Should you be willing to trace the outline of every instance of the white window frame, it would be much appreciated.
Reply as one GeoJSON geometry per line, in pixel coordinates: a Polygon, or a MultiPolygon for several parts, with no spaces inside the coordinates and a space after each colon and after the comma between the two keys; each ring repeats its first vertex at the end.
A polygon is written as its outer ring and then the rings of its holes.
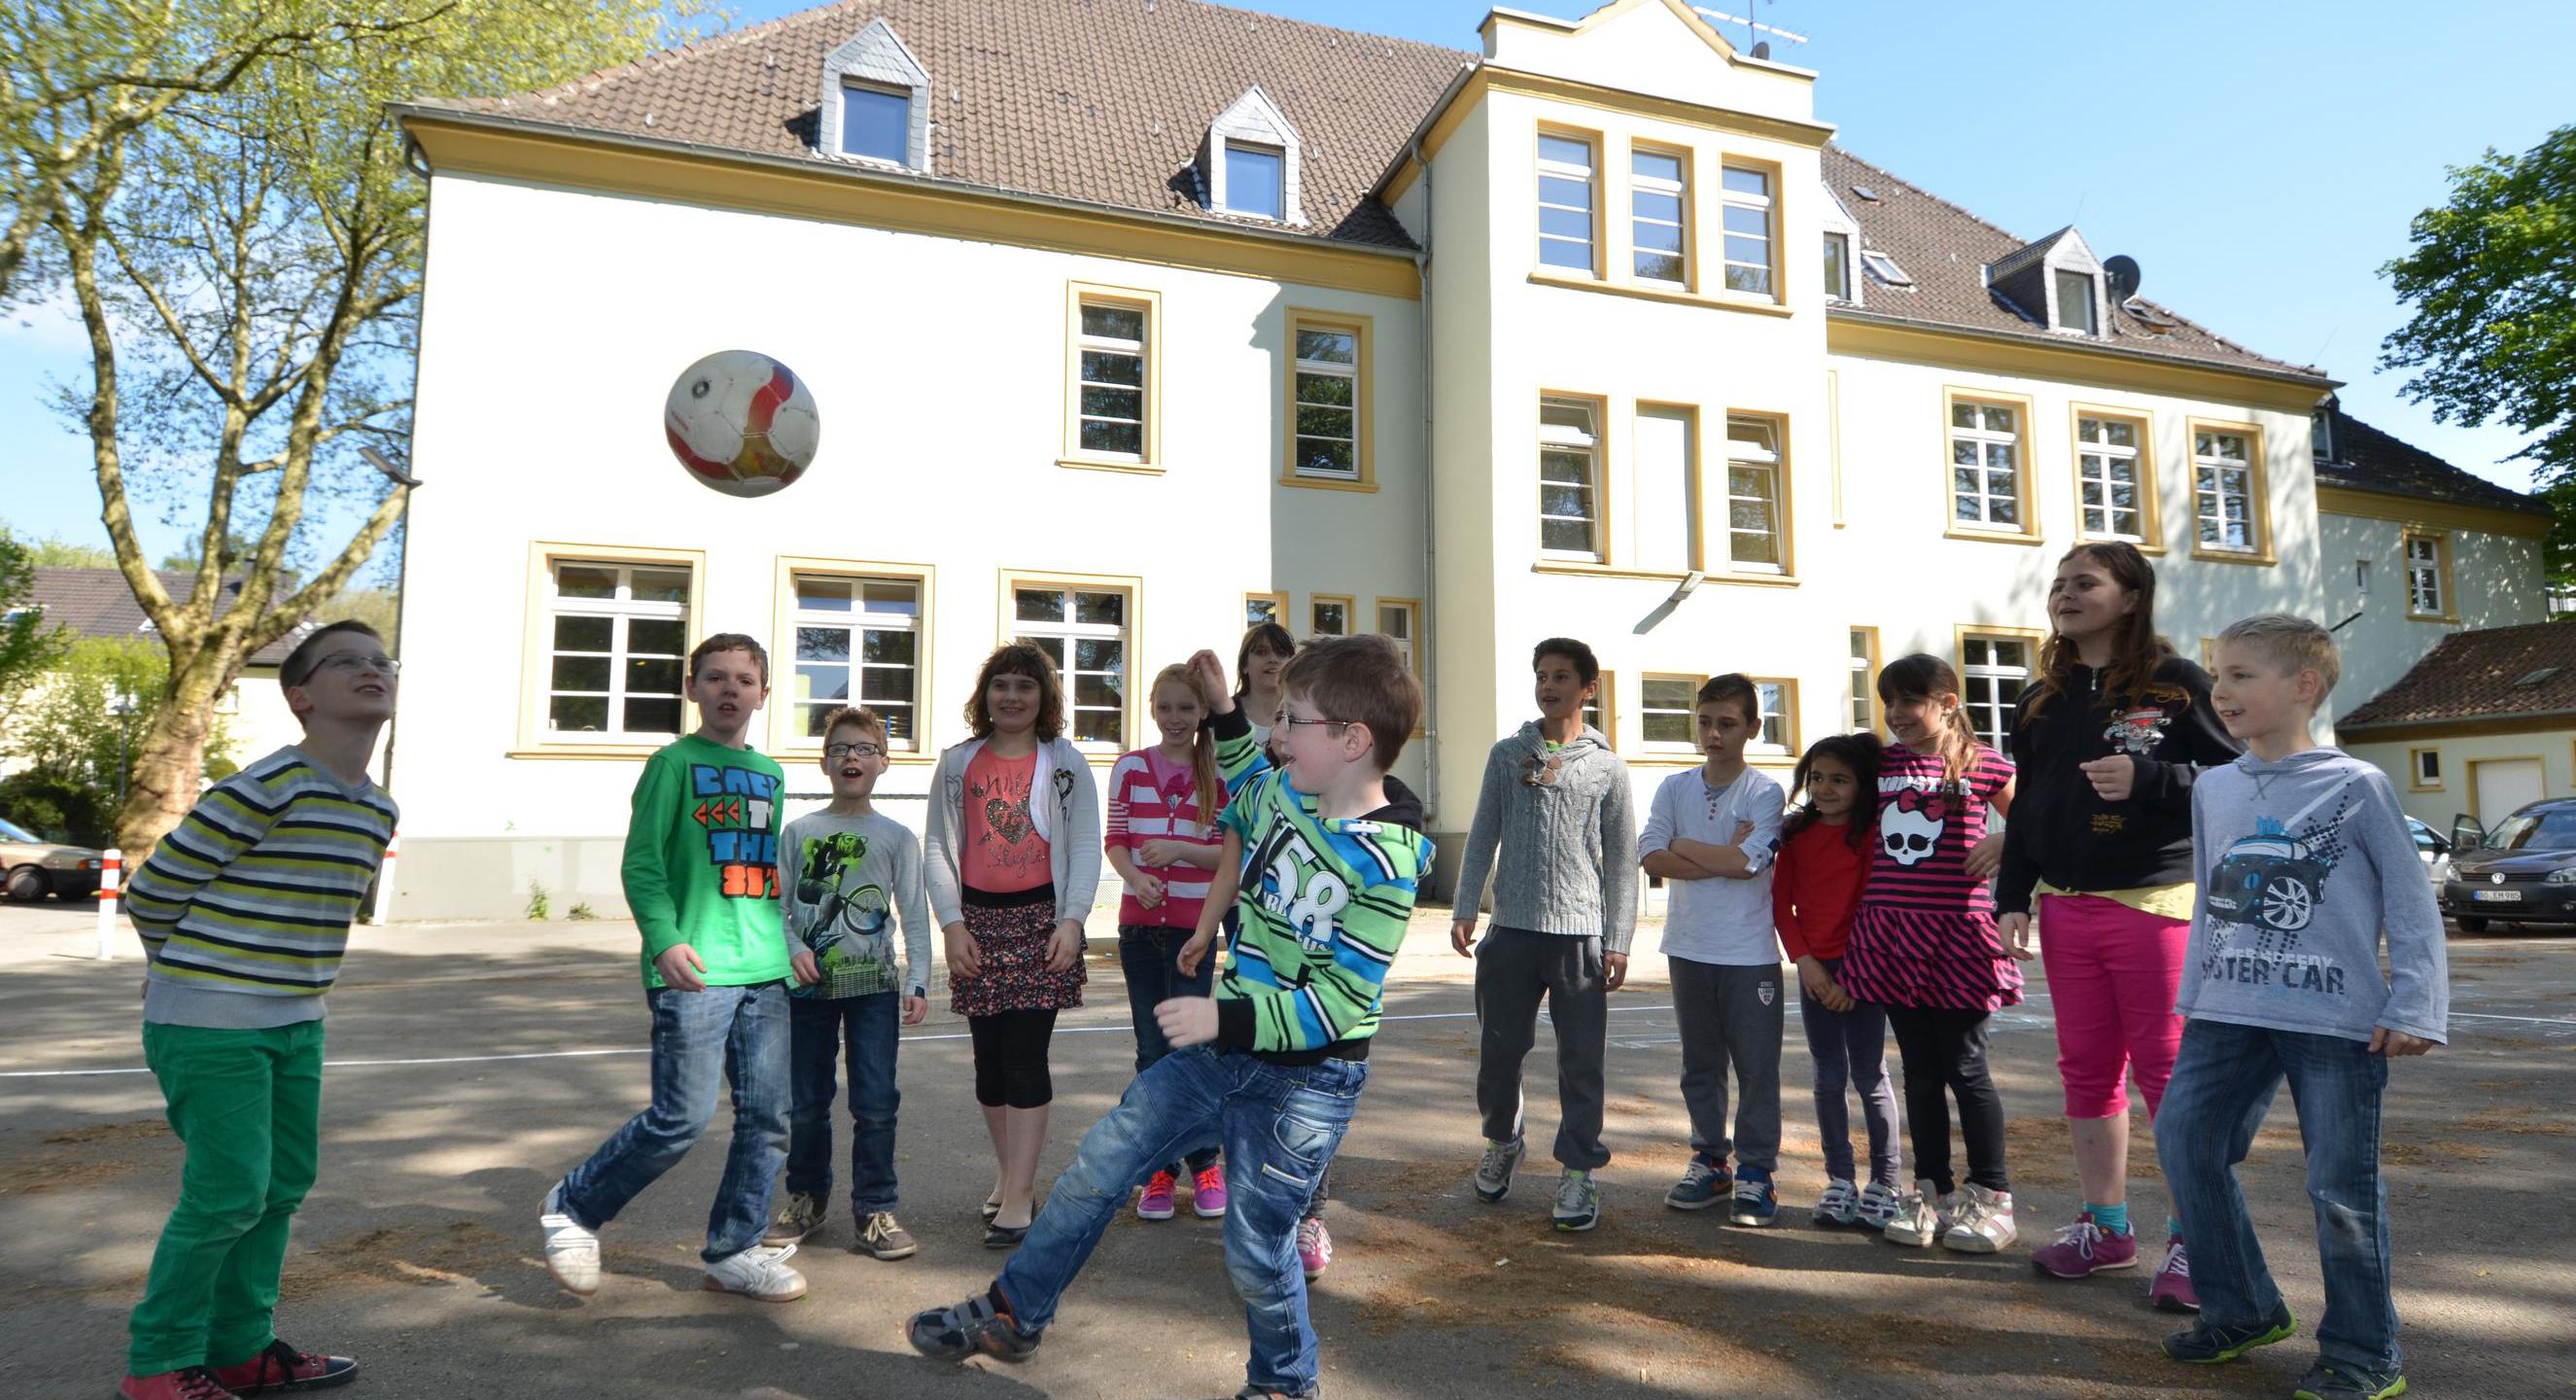
{"type": "Polygon", "coordinates": [[[1783,448],[1784,424],[1777,418],[1753,414],[1729,414],[1727,421],[1727,568],[1732,572],[1780,575],[1788,573],[1790,561],[1786,504],[1784,498],[1783,448]],[[1738,538],[1758,533],[1737,527],[1734,507],[1740,502],[1761,501],[1767,508],[1772,527],[1767,533],[1773,558],[1770,562],[1738,558],[1735,545],[1738,538]],[[1757,474],[1767,489],[1767,496],[1757,497],[1739,493],[1736,473],[1740,470],[1757,474]],[[1769,436],[1768,448],[1738,438],[1738,428],[1758,428],[1769,436]]]}
{"type": "Polygon", "coordinates": [[[1144,465],[1155,461],[1157,376],[1154,356],[1158,300],[1131,295],[1077,288],[1075,292],[1072,432],[1067,451],[1078,458],[1144,465]],[[1137,382],[1132,385],[1089,378],[1085,359],[1093,354],[1132,357],[1137,365],[1137,382]],[[1138,413],[1134,420],[1089,412],[1085,394],[1092,388],[1137,394],[1138,413]],[[1142,323],[1142,335],[1134,340],[1091,331],[1086,315],[1094,310],[1134,313],[1142,323]],[[1137,451],[1092,446],[1084,437],[1084,427],[1093,424],[1133,424],[1137,438],[1137,451]]]}
{"type": "Polygon", "coordinates": [[[1567,396],[1542,395],[1537,435],[1540,495],[1537,534],[1541,558],[1603,562],[1608,559],[1601,425],[1605,407],[1599,400],[1567,396]],[[1587,550],[1552,548],[1546,544],[1546,523],[1550,521],[1584,521],[1589,527],[1593,547],[1587,550]],[[1590,506],[1590,516],[1547,515],[1545,498],[1548,486],[1578,487],[1590,506]],[[1545,458],[1551,454],[1583,457],[1588,467],[1585,482],[1551,482],[1545,475],[1545,458]],[[1545,418],[1550,409],[1580,411],[1592,424],[1588,432],[1572,425],[1548,423],[1545,418]]]}
{"type": "Polygon", "coordinates": [[[565,554],[546,559],[538,654],[542,668],[537,696],[536,737],[548,744],[661,744],[688,731],[687,654],[693,642],[689,632],[692,606],[699,580],[688,562],[589,557],[565,554]],[[608,651],[566,651],[558,645],[557,622],[567,618],[607,618],[612,623],[608,651]],[[559,729],[555,724],[555,703],[558,698],[603,699],[609,723],[597,730],[559,729]],[[555,662],[566,657],[599,658],[607,662],[607,687],[601,690],[557,686],[555,662]],[[634,701],[667,699],[677,704],[677,715],[671,729],[628,729],[624,723],[627,706],[634,701]],[[565,598],[561,576],[567,568],[602,570],[613,574],[611,598],[565,598]],[[638,663],[674,661],[680,673],[680,687],[672,692],[631,690],[626,683],[638,663]],[[630,645],[631,626],[636,621],[677,624],[678,652],[639,652],[630,645]],[[677,576],[689,594],[678,601],[635,598],[635,580],[638,573],[677,576]]]}
{"type": "Polygon", "coordinates": [[[1135,645],[1139,590],[1133,583],[1043,575],[1010,575],[1003,596],[1009,639],[1041,643],[1054,640],[1063,654],[1057,669],[1064,692],[1065,737],[1087,752],[1122,753],[1136,732],[1135,645]],[[1120,598],[1120,624],[1079,622],[1080,597],[1086,593],[1120,598]],[[1023,593],[1056,591],[1066,595],[1062,613],[1049,620],[1022,617],[1019,601],[1023,593]],[[1076,667],[1081,641],[1117,641],[1120,659],[1114,669],[1076,667]],[[1086,705],[1078,701],[1080,682],[1085,677],[1109,677],[1118,700],[1115,706],[1086,705]],[[1116,715],[1119,732],[1114,739],[1083,738],[1081,715],[1108,713],[1116,715]]]}
{"type": "Polygon", "coordinates": [[[1266,622],[1284,627],[1284,617],[1288,609],[1288,594],[1284,592],[1247,592],[1244,596],[1245,611],[1244,626],[1246,630],[1266,622]],[[1260,616],[1259,605],[1268,605],[1269,616],[1260,616]]]}
{"type": "Polygon", "coordinates": [[[825,55],[821,65],[816,140],[817,154],[847,162],[930,172],[933,166],[928,134],[932,125],[928,117],[930,80],[925,68],[883,17],[871,20],[861,32],[825,55]],[[902,98],[906,104],[902,149],[891,155],[850,151],[845,122],[845,91],[853,88],[902,98]]]}
{"type": "Polygon", "coordinates": [[[1309,638],[1324,637],[1336,637],[1350,635],[1355,621],[1356,601],[1352,595],[1309,595],[1308,634],[1309,638]],[[1325,611],[1328,607],[1339,610],[1339,625],[1331,631],[1324,628],[1325,611]]]}
{"type": "Polygon", "coordinates": [[[1854,300],[1855,270],[1851,255],[1852,237],[1847,232],[1828,230],[1822,236],[1827,266],[1833,272],[1824,289],[1828,300],[1847,302],[1854,300]],[[1838,291],[1832,284],[1832,280],[1840,280],[1841,286],[1838,291]]]}
{"type": "Polygon", "coordinates": [[[1855,626],[1848,629],[1852,654],[1849,659],[1848,733],[1876,732],[1879,715],[1878,699],[1875,689],[1875,677],[1879,661],[1879,634],[1876,626],[1855,626]]]}
{"type": "Polygon", "coordinates": [[[2154,487],[2143,448],[2147,426],[2135,419],[2079,412],[2077,423],[2079,492],[2078,503],[2079,534],[2088,539],[2124,540],[2142,544],[2148,541],[2152,514],[2149,496],[2154,487]],[[2134,504],[2125,511],[2137,518],[2135,531],[2115,529],[2123,509],[2114,504],[2114,490],[2121,467],[2125,466],[2134,504]],[[2111,428],[2114,424],[2130,428],[2133,442],[2125,447],[2111,441],[2111,428]],[[2098,490],[2103,504],[2096,508],[2085,498],[2098,490]],[[2093,521],[2097,510],[2104,522],[2098,529],[2093,521]]]}
{"type": "Polygon", "coordinates": [[[1605,667],[1599,672],[1593,700],[1579,711],[1580,720],[1602,733],[1614,754],[1619,748],[1616,727],[1617,720],[1615,675],[1605,667]]]}
{"type": "Polygon", "coordinates": [[[2001,751],[2007,748],[2015,704],[2034,676],[2038,643],[2030,636],[1982,629],[1963,630],[1959,640],[1962,703],[1981,740],[2001,751]],[[2005,648],[2018,648],[2021,660],[2017,666],[2004,662],[2005,648]],[[2012,692],[2006,696],[2001,688],[2008,681],[2012,692]]]}
{"type": "Polygon", "coordinates": [[[1724,211],[1729,214],[1739,210],[1757,211],[1763,226],[1760,237],[1762,260],[1758,264],[1737,258],[1733,246],[1735,239],[1755,236],[1737,231],[1730,220],[1722,219],[1719,232],[1723,290],[1732,295],[1777,301],[1780,292],[1777,262],[1779,171],[1770,168],[1730,162],[1722,165],[1720,186],[1724,211]],[[1761,193],[1736,189],[1729,178],[1740,174],[1759,177],[1765,185],[1761,193]],[[1759,287],[1738,287],[1738,270],[1759,268],[1759,287]]]}
{"type": "Polygon", "coordinates": [[[1895,288],[1912,289],[1915,285],[1914,280],[1886,253],[1872,249],[1863,249],[1860,256],[1863,266],[1884,284],[1895,288]]]}
{"type": "Polygon", "coordinates": [[[1408,669],[1419,674],[1421,604],[1418,599],[1381,596],[1374,601],[1375,633],[1395,641],[1404,654],[1408,669]],[[1403,618],[1402,631],[1390,631],[1388,625],[1391,616],[1403,618]]]}
{"type": "Polygon", "coordinates": [[[900,706],[910,734],[898,734],[890,717],[887,747],[890,755],[912,755],[925,752],[922,731],[929,671],[926,653],[928,637],[922,622],[928,606],[928,585],[917,575],[880,574],[795,566],[787,572],[788,635],[781,649],[785,696],[772,701],[788,711],[787,744],[799,750],[819,749],[825,737],[812,726],[840,706],[869,707],[886,718],[889,706],[900,706]],[[844,699],[812,700],[805,697],[806,666],[841,666],[849,672],[844,699]],[[809,630],[837,630],[848,634],[846,661],[808,661],[803,655],[803,633],[809,630]],[[869,632],[910,636],[912,659],[909,663],[870,662],[865,658],[869,632]],[[868,696],[867,675],[871,672],[910,672],[909,700],[880,699],[868,696]],[[848,610],[809,608],[805,604],[807,582],[847,585],[850,595],[848,610]],[[902,588],[911,592],[911,613],[872,610],[865,593],[870,585],[902,588]]]}
{"type": "Polygon", "coordinates": [[[2417,791],[2441,790],[2444,786],[2440,749],[2436,746],[2412,748],[2409,752],[2410,789],[2417,791]]]}
{"type": "Polygon", "coordinates": [[[1705,678],[1669,673],[1648,673],[1643,676],[1638,700],[1641,720],[1641,742],[1648,752],[1698,754],[1695,725],[1696,695],[1705,678]],[[1678,715],[1684,737],[1679,740],[1652,737],[1651,727],[1655,718],[1678,715]],[[1654,692],[1659,685],[1681,687],[1681,703],[1677,708],[1669,704],[1659,706],[1654,703],[1654,692]]]}
{"type": "Polygon", "coordinates": [[[2058,268],[2050,272],[2053,298],[2056,304],[2057,330],[2094,337],[2100,333],[2100,313],[2097,279],[2089,273],[2069,268],[2058,268]],[[2071,315],[2068,295],[2071,283],[2076,284],[2082,315],[2080,322],[2071,315]]]}
{"type": "Polygon", "coordinates": [[[1801,752],[1798,709],[1797,682],[1790,677],[1747,677],[1753,682],[1757,696],[1756,733],[1748,739],[1744,750],[1748,757],[1795,760],[1801,752]],[[1776,721],[1780,736],[1776,741],[1768,737],[1776,721]]]}
{"type": "Polygon", "coordinates": [[[1265,141],[1229,137],[1223,141],[1219,157],[1227,165],[1225,206],[1223,212],[1238,217],[1286,223],[1290,207],[1288,189],[1289,172],[1292,154],[1285,146],[1265,141]],[[1232,157],[1238,151],[1257,156],[1269,156],[1277,161],[1278,176],[1274,186],[1267,191],[1275,197],[1276,212],[1243,208],[1232,157]]]}
{"type": "Polygon", "coordinates": [[[1691,236],[1689,227],[1691,159],[1687,152],[1644,146],[1631,148],[1631,271],[1637,281],[1687,288],[1692,280],[1691,236]],[[1677,210],[1671,219],[1647,215],[1636,207],[1640,195],[1673,199],[1677,210]],[[1638,231],[1651,228],[1671,228],[1675,247],[1671,252],[1645,247],[1638,231]],[[1648,160],[1671,162],[1678,174],[1670,178],[1645,174],[1638,166],[1648,160]],[[1644,267],[1648,258],[1673,260],[1675,275],[1668,277],[1650,273],[1644,267]]]}
{"type": "Polygon", "coordinates": [[[2313,461],[2317,463],[2328,463],[2333,461],[2332,429],[2330,411],[2322,407],[2311,412],[2311,448],[2313,461]]]}
{"type": "Polygon", "coordinates": [[[2263,553],[2264,546],[2259,493],[2261,486],[2260,464],[2255,458],[2260,449],[2260,439],[2251,434],[2202,424],[2193,428],[2194,544],[2196,553],[2254,556],[2263,553]],[[2242,500],[2245,544],[2228,543],[2224,537],[2229,523],[2225,508],[2231,498],[2242,500]],[[2243,443],[2245,456],[2230,459],[2216,449],[2224,438],[2243,443]],[[2214,541],[2207,532],[2215,525],[2220,537],[2214,541]],[[2236,489],[2230,490],[2230,478],[2238,478],[2236,489]]]}
{"type": "Polygon", "coordinates": [[[1946,438],[1950,448],[1944,464],[1950,528],[1962,532],[2020,535],[2033,532],[2026,490],[2029,406],[2025,402],[2000,400],[1961,394],[1950,397],[1947,410],[1946,438]],[[1999,495],[1992,490],[1995,466],[1991,449],[2000,446],[2009,451],[2005,469],[2014,484],[2008,494],[1999,495]],[[1958,472],[1973,469],[1957,459],[1961,444],[1975,445],[1976,490],[1967,493],[1959,489],[1958,472]],[[2000,412],[2011,415],[2012,430],[1994,428],[1989,415],[2000,412]],[[1997,520],[1994,504],[2009,500],[2016,519],[1997,520]],[[1971,517],[1961,513],[1962,498],[1974,500],[1977,514],[1971,517]],[[1962,426],[1957,420],[1961,409],[1972,410],[1973,423],[1962,426]]]}
{"type": "Polygon", "coordinates": [[[1541,129],[1536,143],[1534,216],[1537,232],[1536,257],[1541,268],[1557,274],[1601,277],[1602,239],[1600,161],[1604,143],[1600,134],[1541,129]],[[1586,202],[1579,211],[1585,216],[1589,237],[1579,240],[1545,231],[1545,210],[1574,211],[1576,207],[1548,200],[1545,182],[1550,179],[1578,181],[1586,188],[1586,202]],[[1546,155],[1550,140],[1584,146],[1586,160],[1581,166],[1546,155]],[[1545,255],[1551,243],[1581,248],[1584,260],[1579,267],[1549,260],[1545,255]]]}
{"type": "Polygon", "coordinates": [[[840,147],[838,154],[850,158],[897,166],[908,166],[909,158],[912,93],[885,83],[844,75],[838,89],[842,107],[839,135],[840,147]],[[895,99],[903,106],[904,125],[900,149],[890,154],[852,149],[853,134],[847,119],[848,94],[853,92],[895,99]]]}
{"type": "Polygon", "coordinates": [[[2443,618],[2449,616],[2448,575],[2446,564],[2447,538],[2437,534],[2410,531],[2403,536],[2408,615],[2417,618],[2443,618]]]}
{"type": "Polygon", "coordinates": [[[1368,449],[1369,405],[1367,401],[1371,334],[1367,324],[1314,313],[1291,312],[1288,323],[1289,370],[1287,383],[1286,480],[1294,484],[1367,485],[1374,483],[1368,449]],[[1306,433],[1299,413],[1307,380],[1339,379],[1349,384],[1348,406],[1317,401],[1315,408],[1346,409],[1350,416],[1350,470],[1309,470],[1300,448],[1301,441],[1342,442],[1342,436],[1320,432],[1306,433]],[[1310,334],[1340,337],[1351,342],[1351,363],[1309,358],[1302,353],[1303,338],[1310,334]]]}

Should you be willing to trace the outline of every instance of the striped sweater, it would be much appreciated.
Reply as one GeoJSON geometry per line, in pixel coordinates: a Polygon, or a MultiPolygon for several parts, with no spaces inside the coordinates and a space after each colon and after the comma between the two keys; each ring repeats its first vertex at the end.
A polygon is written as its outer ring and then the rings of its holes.
{"type": "Polygon", "coordinates": [[[1313,799],[1289,786],[1284,772],[1271,768],[1239,708],[1212,720],[1230,800],[1219,822],[1242,839],[1240,930],[1216,989],[1219,1044],[1292,1065],[1365,1057],[1379,1023],[1384,980],[1401,946],[1421,874],[1430,868],[1434,845],[1419,831],[1420,805],[1404,797],[1359,819],[1318,818],[1313,799]]]}
{"type": "MultiPolygon", "coordinates": [[[[1160,772],[1154,751],[1141,749],[1123,755],[1111,771],[1104,845],[1137,854],[1148,841],[1166,839],[1203,847],[1218,844],[1199,806],[1195,774],[1188,761],[1160,772]]],[[[1151,867],[1131,853],[1138,870],[1165,880],[1165,898],[1151,909],[1139,903],[1132,888],[1121,895],[1120,925],[1194,930],[1210,886],[1211,869],[1185,863],[1151,867]]]]}
{"type": "Polygon", "coordinates": [[[390,796],[370,782],[352,788],[292,746],[258,760],[208,790],[179,826],[163,838],[124,891],[126,907],[150,957],[144,1017],[156,1022],[233,1027],[277,1026],[321,1017],[320,997],[335,980],[353,918],[391,837],[399,812],[390,796]]]}

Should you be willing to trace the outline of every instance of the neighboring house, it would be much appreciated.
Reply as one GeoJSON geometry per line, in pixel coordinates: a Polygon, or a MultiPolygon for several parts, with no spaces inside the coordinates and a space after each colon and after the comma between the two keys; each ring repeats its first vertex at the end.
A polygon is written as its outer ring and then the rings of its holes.
{"type": "Polygon", "coordinates": [[[1301,635],[1377,630],[1399,638],[1428,686],[1432,710],[1400,767],[1451,837],[1467,824],[1489,743],[1530,713],[1528,646],[1553,632],[1590,639],[1608,671],[1596,721],[1636,766],[1641,801],[1663,772],[1690,764],[1690,692],[1713,670],[1757,676],[1766,714],[1754,760],[1782,776],[1809,739],[1877,721],[1874,667],[1915,649],[1954,658],[1979,728],[1996,734],[2035,662],[2055,559],[2084,538],[2130,538],[2159,558],[2165,628],[2184,639],[2259,609],[2330,612],[2309,417],[2334,381],[2236,345],[2128,290],[2129,267],[2069,228],[2026,241],[1855,157],[1813,113],[1813,73],[1738,52],[1679,0],[1621,0],[1578,22],[1493,11],[1466,53],[1188,2],[857,0],[755,26],[534,95],[402,106],[435,209],[413,455],[438,488],[412,504],[399,773],[408,836],[397,907],[410,917],[512,913],[532,880],[561,900],[618,908],[617,846],[639,760],[690,724],[680,658],[709,631],[749,630],[773,649],[775,692],[754,739],[816,790],[814,720],[849,695],[877,704],[898,726],[887,794],[918,794],[991,645],[1038,637],[1068,662],[1073,732],[1099,768],[1150,733],[1143,681],[1265,616],[1301,635]],[[669,459],[660,405],[682,367],[728,346],[775,354],[811,386],[823,423],[821,458],[785,495],[744,501],[707,492],[669,459]],[[545,392],[527,393],[529,346],[542,344],[545,392]]]}
{"type": "Polygon", "coordinates": [[[2542,622],[2449,634],[2389,688],[2352,711],[2337,726],[2344,747],[2389,772],[2408,811],[2444,833],[2455,814],[2467,813],[2489,828],[2524,803],[2576,791],[2576,623],[2542,622]]]}

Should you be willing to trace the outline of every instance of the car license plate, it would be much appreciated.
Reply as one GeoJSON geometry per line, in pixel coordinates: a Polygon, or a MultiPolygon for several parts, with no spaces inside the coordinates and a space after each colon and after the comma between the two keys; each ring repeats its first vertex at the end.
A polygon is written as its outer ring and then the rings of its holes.
{"type": "Polygon", "coordinates": [[[2471,892],[2474,901],[2489,903],[2517,903],[2522,901],[2523,891],[2507,889],[2495,889],[2493,890],[2475,890],[2471,892]]]}

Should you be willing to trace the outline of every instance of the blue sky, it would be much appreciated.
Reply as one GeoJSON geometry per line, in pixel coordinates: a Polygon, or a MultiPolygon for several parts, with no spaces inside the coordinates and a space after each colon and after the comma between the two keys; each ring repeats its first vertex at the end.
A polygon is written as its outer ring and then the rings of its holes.
{"type": "MultiPolygon", "coordinates": [[[[2375,269],[2406,250],[2409,219],[2445,197],[2444,166],[2470,162],[2488,147],[2518,152],[2572,119],[2563,56],[2576,50],[2576,5],[2519,0],[2435,7],[2364,0],[2128,4],[1886,0],[1763,0],[1760,20],[1808,37],[1807,44],[1775,43],[1775,57],[1819,71],[1817,110],[1853,152],[2008,229],[2034,237],[2074,221],[2099,254],[2128,253],[2144,265],[2144,293],[2260,353],[2321,366],[2341,380],[2348,411],[2510,487],[2530,481],[2510,429],[2442,426],[2397,393],[2403,376],[2375,370],[2379,341],[2405,317],[2375,269]]],[[[40,307],[0,321],[0,443],[7,443],[0,517],[19,533],[103,542],[85,438],[51,413],[49,383],[84,381],[86,361],[70,319],[40,307]]],[[[1252,9],[1472,50],[1486,5],[1458,0],[1265,0],[1252,9]]],[[[146,549],[157,558],[184,537],[139,507],[146,549]]],[[[805,8],[792,0],[736,0],[745,23],[805,8]]],[[[1563,0],[1524,0],[1519,8],[1574,17],[1592,6],[1563,0]]],[[[1741,16],[1755,0],[1717,0],[1710,8],[1741,16]]]]}

